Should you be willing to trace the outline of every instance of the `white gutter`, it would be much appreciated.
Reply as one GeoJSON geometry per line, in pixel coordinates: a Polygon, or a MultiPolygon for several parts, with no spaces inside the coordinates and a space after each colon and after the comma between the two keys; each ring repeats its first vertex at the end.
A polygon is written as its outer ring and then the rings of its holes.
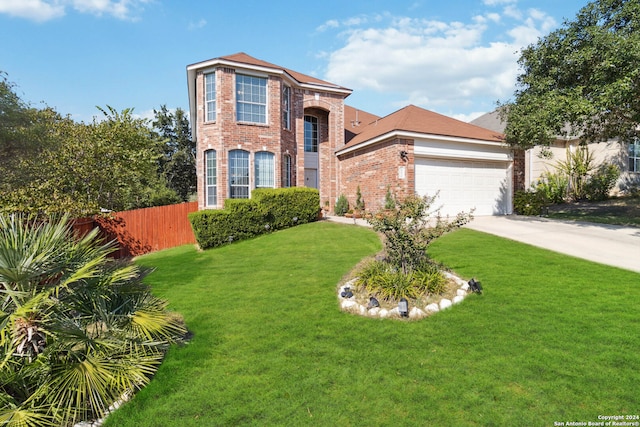
{"type": "Polygon", "coordinates": [[[395,130],[379,136],[359,144],[346,148],[335,150],[335,155],[341,155],[370,146],[389,139],[396,137],[412,139],[423,139],[428,138],[440,141],[455,142],[477,144],[487,145],[507,148],[504,143],[500,142],[460,137],[445,136],[441,135],[395,130]]]}

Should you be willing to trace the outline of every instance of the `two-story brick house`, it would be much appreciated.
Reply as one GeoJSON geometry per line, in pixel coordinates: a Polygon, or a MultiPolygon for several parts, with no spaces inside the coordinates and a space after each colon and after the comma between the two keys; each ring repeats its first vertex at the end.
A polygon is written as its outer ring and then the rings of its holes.
{"type": "Polygon", "coordinates": [[[352,90],[254,58],[242,52],[197,63],[187,66],[189,102],[193,135],[197,143],[198,200],[200,209],[222,207],[226,198],[249,198],[253,188],[304,186],[319,188],[321,203],[332,207],[340,194],[345,194],[353,206],[358,186],[369,211],[382,208],[387,187],[396,195],[440,193],[439,202],[445,206],[443,213],[450,214],[475,208],[478,215],[511,213],[513,182],[518,174],[513,172],[513,155],[498,133],[410,105],[383,118],[344,105],[352,90]]]}
{"type": "Polygon", "coordinates": [[[226,198],[248,198],[253,188],[301,186],[318,188],[323,199],[334,200],[338,195],[338,171],[335,150],[344,145],[344,99],[350,94],[351,90],[259,60],[241,53],[192,64],[187,67],[191,121],[197,146],[198,201],[200,209],[222,207],[226,198]]]}

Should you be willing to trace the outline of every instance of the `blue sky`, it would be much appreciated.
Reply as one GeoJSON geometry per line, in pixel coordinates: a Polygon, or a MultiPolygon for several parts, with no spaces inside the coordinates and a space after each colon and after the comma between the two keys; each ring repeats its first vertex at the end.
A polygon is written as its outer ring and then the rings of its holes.
{"type": "Polygon", "coordinates": [[[79,121],[89,121],[99,113],[96,107],[109,105],[117,109],[132,108],[139,116],[148,117],[164,103],[171,109],[179,107],[188,111],[186,65],[239,52],[354,89],[347,103],[357,108],[383,116],[407,105],[412,104],[463,120],[469,120],[495,108],[495,101],[508,99],[513,95],[519,50],[560,26],[565,19],[572,20],[588,0],[386,0],[330,0],[308,3],[296,1],[142,0],[0,0],[0,70],[6,73],[21,97],[36,106],[42,101],[79,121]]]}

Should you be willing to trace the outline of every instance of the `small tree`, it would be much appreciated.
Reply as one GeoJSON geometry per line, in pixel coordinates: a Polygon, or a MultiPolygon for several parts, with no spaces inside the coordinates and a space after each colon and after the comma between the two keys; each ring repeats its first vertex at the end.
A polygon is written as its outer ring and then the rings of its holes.
{"type": "Polygon", "coordinates": [[[359,184],[357,187],[356,195],[355,210],[362,211],[363,211],[365,207],[360,188],[359,184]]]}
{"type": "Polygon", "coordinates": [[[347,212],[349,209],[349,204],[347,199],[345,195],[341,194],[338,198],[336,202],[334,210],[335,210],[335,214],[339,216],[344,216],[347,212]]]}
{"type": "Polygon", "coordinates": [[[392,212],[373,216],[367,220],[374,230],[383,234],[385,238],[386,261],[405,274],[409,273],[423,265],[428,258],[427,251],[428,246],[437,238],[464,225],[472,219],[472,212],[467,213],[461,212],[452,219],[442,217],[439,210],[429,211],[437,197],[437,193],[435,196],[410,196],[400,202],[392,212]]]}
{"type": "Polygon", "coordinates": [[[396,202],[392,195],[390,188],[390,186],[387,186],[387,190],[385,196],[385,209],[388,210],[394,209],[396,205],[396,202]]]}

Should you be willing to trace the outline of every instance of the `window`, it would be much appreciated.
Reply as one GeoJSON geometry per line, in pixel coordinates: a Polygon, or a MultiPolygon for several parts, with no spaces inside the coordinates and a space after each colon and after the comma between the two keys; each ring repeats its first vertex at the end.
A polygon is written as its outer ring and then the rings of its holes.
{"type": "Polygon", "coordinates": [[[283,174],[283,187],[291,187],[291,176],[292,166],[291,157],[290,155],[286,155],[285,154],[283,164],[284,162],[283,169],[284,167],[283,174]]]}
{"type": "Polygon", "coordinates": [[[209,150],[205,152],[205,165],[206,199],[206,206],[217,206],[217,158],[215,150],[209,150]]]}
{"type": "Polygon", "coordinates": [[[311,116],[304,116],[304,152],[318,152],[318,118],[311,116]]]}
{"type": "Polygon", "coordinates": [[[628,156],[629,160],[629,172],[640,172],[640,138],[636,138],[629,143],[629,152],[628,156]]]}
{"type": "Polygon", "coordinates": [[[209,73],[205,75],[205,111],[206,121],[216,121],[216,92],[215,73],[209,73]]]}
{"type": "Polygon", "coordinates": [[[267,79],[263,78],[243,75],[236,75],[236,83],[237,121],[266,124],[267,94],[266,96],[267,79]]]}
{"type": "Polygon", "coordinates": [[[249,198],[249,152],[242,150],[233,150],[229,152],[229,176],[230,198],[249,198]]]}
{"type": "Polygon", "coordinates": [[[290,115],[291,93],[291,88],[287,86],[284,86],[283,91],[282,97],[283,101],[283,128],[287,130],[291,128],[290,119],[290,115]]]}
{"type": "Polygon", "coordinates": [[[255,155],[255,188],[274,188],[274,154],[269,152],[257,152],[255,155]]]}

